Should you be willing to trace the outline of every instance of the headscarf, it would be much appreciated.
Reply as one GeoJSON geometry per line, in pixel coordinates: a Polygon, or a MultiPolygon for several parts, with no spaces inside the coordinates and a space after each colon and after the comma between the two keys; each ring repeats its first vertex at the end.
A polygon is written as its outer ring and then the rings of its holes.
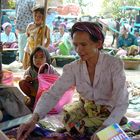
{"type": "Polygon", "coordinates": [[[9,26],[12,27],[12,26],[9,22],[5,22],[2,26],[3,30],[7,29],[5,28],[9,26]]]}
{"type": "Polygon", "coordinates": [[[66,29],[66,25],[63,21],[62,23],[60,23],[59,27],[64,27],[64,29],[66,29]]]}
{"type": "Polygon", "coordinates": [[[125,24],[122,26],[121,26],[120,30],[124,30],[124,29],[128,32],[132,31],[131,30],[131,26],[130,25],[126,23],[127,24],[125,24]]]}
{"type": "MultiPolygon", "coordinates": [[[[101,40],[103,44],[104,40],[104,37],[105,39],[102,29],[102,25],[98,24],[100,23],[94,22],[78,22],[74,24],[71,31],[71,36],[73,39],[73,34],[77,31],[81,31],[89,33],[92,38],[93,41],[96,41],[101,40]]],[[[101,48],[98,49],[102,49],[102,45],[101,48]]]]}

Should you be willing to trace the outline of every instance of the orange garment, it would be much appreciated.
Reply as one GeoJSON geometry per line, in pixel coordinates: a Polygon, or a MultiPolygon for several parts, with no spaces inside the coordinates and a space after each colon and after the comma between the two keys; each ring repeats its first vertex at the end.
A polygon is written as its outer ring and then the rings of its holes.
{"type": "Polygon", "coordinates": [[[23,61],[23,68],[26,69],[28,68],[29,64],[30,55],[33,50],[38,46],[43,46],[47,48],[49,46],[50,42],[50,30],[47,26],[46,24],[45,27],[45,33],[44,33],[43,29],[44,31],[44,29],[43,25],[38,26],[33,23],[31,23],[27,28],[26,32],[28,37],[27,42],[27,44],[25,50],[23,61]],[[45,34],[45,35],[44,36],[44,41],[43,38],[43,34],[45,34]]]}

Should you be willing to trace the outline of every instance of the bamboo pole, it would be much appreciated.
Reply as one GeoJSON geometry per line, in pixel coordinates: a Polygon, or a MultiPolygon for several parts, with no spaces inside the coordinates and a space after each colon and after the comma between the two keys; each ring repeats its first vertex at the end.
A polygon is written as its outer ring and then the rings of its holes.
{"type": "Polygon", "coordinates": [[[2,70],[2,42],[0,42],[0,73],[2,70]]]}
{"type": "MultiPolygon", "coordinates": [[[[46,32],[45,33],[46,30],[46,25],[45,27],[46,24],[45,23],[47,15],[48,1],[49,0],[45,0],[44,3],[44,15],[43,28],[43,37],[42,44],[44,44],[44,42],[46,35],[45,36],[46,32]]],[[[44,47],[45,47],[45,46],[44,45],[44,47]]]]}
{"type": "MultiPolygon", "coordinates": [[[[2,47],[2,43],[0,39],[0,72],[2,72],[2,52],[3,48],[2,47]]],[[[0,22],[0,34],[1,32],[1,26],[2,26],[0,22]]],[[[0,20],[2,17],[1,12],[0,13],[0,20]]],[[[1,10],[1,6],[0,9],[1,10]]],[[[1,2],[0,1],[0,3],[1,3],[1,2]]]]}

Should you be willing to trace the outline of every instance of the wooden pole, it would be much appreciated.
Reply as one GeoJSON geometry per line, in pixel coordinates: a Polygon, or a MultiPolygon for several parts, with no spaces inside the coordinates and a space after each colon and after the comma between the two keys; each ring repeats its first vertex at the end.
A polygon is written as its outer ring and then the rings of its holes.
{"type": "MultiPolygon", "coordinates": [[[[0,39],[0,72],[2,72],[2,43],[0,39]]],[[[2,26],[0,21],[0,34],[1,32],[1,26],[2,26]]],[[[1,11],[0,13],[0,20],[2,18],[1,11]]],[[[1,0],[0,2],[0,11],[1,9],[1,0]]]]}
{"type": "Polygon", "coordinates": [[[0,85],[2,82],[3,75],[2,68],[2,42],[0,40],[0,85]]]}
{"type": "MultiPolygon", "coordinates": [[[[44,3],[44,15],[43,28],[43,37],[42,44],[44,44],[44,42],[46,35],[44,34],[46,34],[45,30],[46,32],[46,26],[45,28],[46,22],[47,12],[48,4],[48,0],[45,0],[44,3]]],[[[44,45],[44,47],[45,47],[45,46],[44,45]]]]}
{"type": "Polygon", "coordinates": [[[2,70],[2,42],[0,42],[0,73],[2,70]]]}

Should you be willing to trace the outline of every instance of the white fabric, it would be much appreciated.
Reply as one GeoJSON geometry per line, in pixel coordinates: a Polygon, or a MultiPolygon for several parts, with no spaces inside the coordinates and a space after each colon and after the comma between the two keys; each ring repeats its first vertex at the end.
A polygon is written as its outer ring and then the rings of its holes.
{"type": "Polygon", "coordinates": [[[15,42],[16,41],[16,37],[14,33],[12,32],[11,31],[9,35],[8,35],[4,32],[2,33],[1,34],[1,40],[3,43],[8,42],[15,42]]]}
{"type": "Polygon", "coordinates": [[[124,114],[125,114],[128,107],[128,92],[125,83],[126,79],[123,66],[123,62],[119,59],[114,57],[107,54],[100,53],[97,65],[96,66],[93,85],[91,85],[90,80],[87,69],[86,63],[79,60],[76,61],[64,66],[63,73],[59,80],[55,83],[51,90],[45,93],[40,99],[36,107],[34,112],[39,114],[42,119],[51,109],[57,102],[66,90],[73,85],[75,85],[77,90],[80,94],[83,97],[89,100],[94,100],[96,104],[107,105],[109,110],[111,111],[111,115],[108,118],[103,124],[105,125],[109,125],[113,123],[119,123],[124,114]]]}

